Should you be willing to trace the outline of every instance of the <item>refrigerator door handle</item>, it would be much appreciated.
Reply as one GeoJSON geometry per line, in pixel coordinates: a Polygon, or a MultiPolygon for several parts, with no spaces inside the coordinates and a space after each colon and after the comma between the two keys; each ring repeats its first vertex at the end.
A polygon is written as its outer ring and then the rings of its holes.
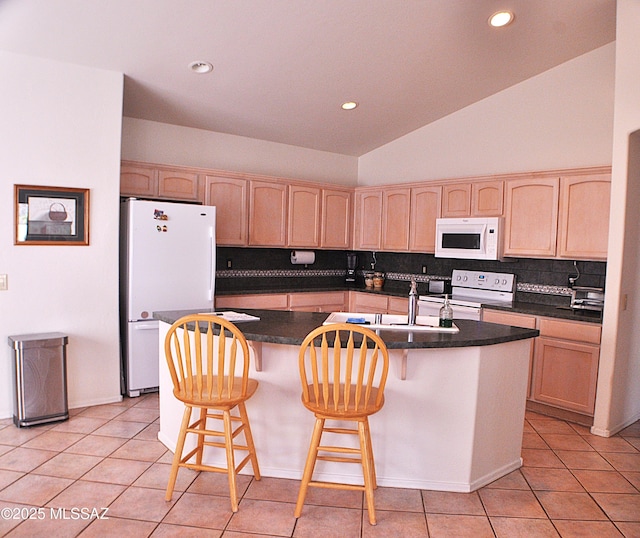
{"type": "MultiPolygon", "coordinates": [[[[209,283],[208,298],[209,302],[214,300],[214,290],[215,268],[215,232],[213,227],[209,227],[210,243],[209,271],[210,280],[209,283]]],[[[212,303],[212,308],[214,306],[212,303]]]]}

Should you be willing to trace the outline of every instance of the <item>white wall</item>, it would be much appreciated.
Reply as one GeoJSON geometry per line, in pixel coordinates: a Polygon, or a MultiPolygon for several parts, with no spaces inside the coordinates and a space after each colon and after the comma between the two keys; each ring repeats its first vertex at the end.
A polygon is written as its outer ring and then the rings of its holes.
{"type": "Polygon", "coordinates": [[[358,159],[354,157],[221,133],[125,117],[123,123],[122,158],[128,160],[236,171],[349,185],[355,186],[357,181],[358,159]]]}
{"type": "Polygon", "coordinates": [[[373,185],[551,169],[606,165],[611,163],[613,120],[615,44],[612,43],[563,64],[421,128],[360,157],[358,185],[373,185]]]}
{"type": "Polygon", "coordinates": [[[609,255],[607,268],[606,295],[596,408],[593,431],[608,436],[640,418],[640,303],[638,295],[640,288],[640,256],[638,210],[640,206],[640,118],[640,35],[640,2],[636,0],[618,0],[617,7],[616,76],[612,176],[611,214],[609,238],[609,255]]]}
{"type": "Polygon", "coordinates": [[[0,231],[0,273],[8,274],[8,290],[0,292],[0,418],[13,414],[11,367],[11,348],[6,344],[9,335],[58,331],[69,335],[68,354],[69,406],[74,407],[120,400],[119,369],[118,290],[118,245],[119,173],[123,78],[121,74],[74,66],[0,52],[0,231]],[[14,246],[14,184],[79,187],[90,189],[90,246],[14,246]]]}

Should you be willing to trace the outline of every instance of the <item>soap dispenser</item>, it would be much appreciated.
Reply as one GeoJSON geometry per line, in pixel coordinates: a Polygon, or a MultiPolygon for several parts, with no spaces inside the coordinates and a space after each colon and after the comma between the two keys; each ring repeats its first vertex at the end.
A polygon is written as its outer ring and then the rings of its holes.
{"type": "Polygon", "coordinates": [[[444,304],[440,310],[439,315],[439,327],[450,328],[453,326],[453,310],[450,304],[448,293],[445,297],[444,304]]]}
{"type": "Polygon", "coordinates": [[[418,301],[417,285],[415,280],[412,280],[409,295],[408,318],[408,325],[412,326],[416,324],[417,309],[418,301]]]}

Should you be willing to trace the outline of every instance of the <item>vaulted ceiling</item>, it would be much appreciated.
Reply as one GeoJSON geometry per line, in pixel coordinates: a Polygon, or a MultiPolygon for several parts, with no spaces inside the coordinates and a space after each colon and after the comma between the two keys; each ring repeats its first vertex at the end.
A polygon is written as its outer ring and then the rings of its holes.
{"type": "Polygon", "coordinates": [[[0,50],[125,73],[124,116],[132,117],[261,139],[348,155],[359,156],[416,129],[615,39],[615,0],[0,0],[0,50]],[[488,16],[502,8],[515,12],[513,24],[499,29],[488,26],[488,16]],[[209,61],[215,69],[207,74],[196,74],[188,68],[192,61],[209,61]],[[358,102],[358,108],[346,112],[339,106],[346,101],[358,102]]]}

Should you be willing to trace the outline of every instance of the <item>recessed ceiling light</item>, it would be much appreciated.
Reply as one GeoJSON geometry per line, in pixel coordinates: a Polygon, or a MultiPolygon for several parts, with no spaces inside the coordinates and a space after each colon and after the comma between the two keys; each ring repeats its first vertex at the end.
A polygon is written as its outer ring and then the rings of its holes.
{"type": "Polygon", "coordinates": [[[509,24],[513,21],[514,17],[514,13],[504,10],[506,11],[499,11],[493,14],[489,19],[489,24],[493,27],[501,27],[505,26],[509,24]]]}
{"type": "Polygon", "coordinates": [[[213,69],[213,65],[211,63],[204,61],[194,61],[189,64],[189,68],[194,72],[200,74],[210,73],[213,69]]]}
{"type": "Polygon", "coordinates": [[[353,101],[349,101],[342,104],[341,107],[344,110],[351,110],[355,109],[358,105],[358,103],[353,101]]]}

